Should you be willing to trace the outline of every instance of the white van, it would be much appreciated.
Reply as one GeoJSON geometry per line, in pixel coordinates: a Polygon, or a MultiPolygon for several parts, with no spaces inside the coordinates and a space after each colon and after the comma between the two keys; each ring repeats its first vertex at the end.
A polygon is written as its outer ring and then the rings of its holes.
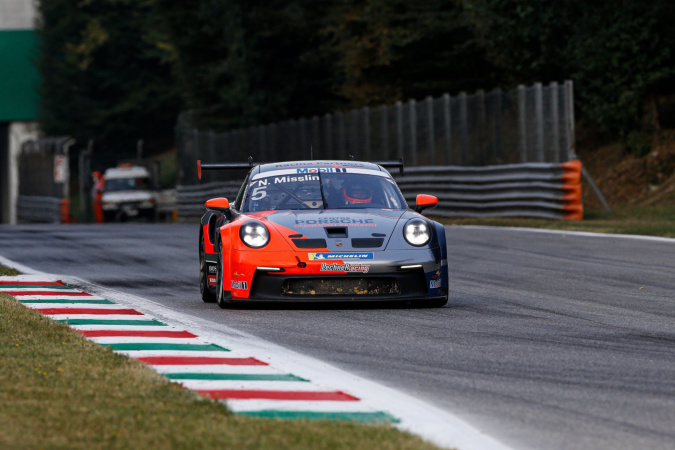
{"type": "Polygon", "coordinates": [[[120,167],[107,169],[104,175],[105,181],[102,198],[102,205],[104,221],[123,221],[130,218],[143,217],[155,221],[157,214],[157,193],[149,171],[143,166],[121,165],[120,167]]]}

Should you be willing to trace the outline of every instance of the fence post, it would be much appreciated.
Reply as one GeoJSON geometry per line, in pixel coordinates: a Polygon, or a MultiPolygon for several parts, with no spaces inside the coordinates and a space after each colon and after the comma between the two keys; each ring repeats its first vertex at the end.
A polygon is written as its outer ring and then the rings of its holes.
{"type": "Polygon", "coordinates": [[[411,166],[417,166],[417,122],[416,107],[416,103],[414,99],[410,99],[408,105],[409,103],[409,114],[411,141],[411,166]]]}
{"type": "Polygon", "coordinates": [[[402,102],[397,101],[395,107],[396,107],[397,129],[397,139],[398,157],[403,159],[404,155],[403,127],[403,109],[402,102]]]}
{"type": "Polygon", "coordinates": [[[346,159],[345,148],[345,133],[344,120],[344,116],[342,112],[337,112],[338,123],[339,151],[341,159],[346,159]]]}
{"type": "Polygon", "coordinates": [[[428,96],[426,99],[426,103],[428,126],[428,142],[429,148],[428,152],[429,158],[428,165],[435,165],[436,163],[435,157],[434,126],[433,101],[432,97],[428,96]]]}
{"type": "Polygon", "coordinates": [[[289,156],[292,156],[294,160],[297,156],[298,142],[296,120],[292,119],[287,122],[287,126],[288,134],[290,137],[291,150],[288,152],[289,156]]]}
{"type": "Polygon", "coordinates": [[[370,111],[367,106],[363,108],[363,122],[364,144],[364,150],[365,160],[367,161],[372,159],[371,153],[370,132],[370,111]]]}
{"type": "Polygon", "coordinates": [[[478,121],[478,126],[479,130],[478,137],[478,144],[479,148],[478,151],[480,156],[479,160],[483,162],[483,165],[487,165],[486,144],[486,119],[485,96],[485,92],[481,89],[476,92],[477,111],[478,121]]]}
{"type": "MultiPolygon", "coordinates": [[[[315,114],[312,118],[312,143],[313,149],[312,154],[317,155],[321,153],[320,143],[319,128],[319,118],[315,114]]],[[[321,158],[324,159],[326,158],[321,158]]]]}
{"type": "Polygon", "coordinates": [[[332,125],[332,116],[328,113],[323,116],[324,124],[325,150],[325,155],[327,159],[337,159],[333,153],[333,148],[332,144],[333,140],[332,125]]]}
{"type": "Polygon", "coordinates": [[[493,164],[499,164],[504,163],[504,159],[501,155],[501,125],[502,103],[502,90],[498,88],[493,89],[495,114],[493,134],[493,164]]]}
{"type": "Polygon", "coordinates": [[[519,138],[520,160],[523,163],[527,161],[527,147],[526,124],[526,114],[525,87],[522,85],[518,85],[517,89],[518,97],[518,122],[519,138]]]}
{"type": "Polygon", "coordinates": [[[559,117],[558,92],[559,90],[557,82],[553,81],[549,86],[550,103],[551,107],[552,139],[553,143],[552,144],[553,162],[560,162],[560,148],[559,117]]]}
{"type": "Polygon", "coordinates": [[[446,144],[446,164],[452,164],[452,156],[451,117],[451,100],[450,95],[446,93],[443,96],[444,120],[444,129],[446,144]]]}
{"type": "Polygon", "coordinates": [[[537,130],[536,142],[537,162],[545,162],[544,147],[544,128],[543,105],[543,92],[542,83],[538,82],[534,84],[535,100],[536,131],[537,130]]]}
{"type": "Polygon", "coordinates": [[[363,153],[362,149],[359,146],[359,110],[353,109],[350,114],[351,132],[351,137],[350,142],[353,148],[349,149],[349,153],[355,156],[355,159],[360,160],[364,160],[363,153]]]}
{"type": "Polygon", "coordinates": [[[568,145],[567,150],[567,159],[570,160],[577,158],[575,150],[575,127],[573,86],[573,82],[570,80],[565,80],[566,96],[565,106],[567,122],[566,130],[567,134],[567,141],[568,145]]]}
{"type": "Polygon", "coordinates": [[[388,118],[388,106],[384,105],[380,108],[381,116],[381,136],[382,140],[381,147],[381,153],[380,158],[385,160],[389,159],[389,141],[388,118]]]}
{"type": "Polygon", "coordinates": [[[460,92],[459,96],[460,106],[460,122],[461,144],[461,164],[466,166],[468,159],[469,148],[468,137],[468,119],[467,100],[467,96],[466,92],[460,92]]]}
{"type": "Polygon", "coordinates": [[[258,126],[259,144],[259,157],[261,162],[265,162],[268,160],[267,155],[267,126],[262,125],[258,126]]]}

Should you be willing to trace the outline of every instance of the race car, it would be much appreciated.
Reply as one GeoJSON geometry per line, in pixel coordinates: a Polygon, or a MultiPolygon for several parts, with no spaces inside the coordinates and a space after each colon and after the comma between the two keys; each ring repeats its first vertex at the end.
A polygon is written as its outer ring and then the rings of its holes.
{"type": "Polygon", "coordinates": [[[203,170],[250,169],[233,203],[224,197],[207,200],[199,231],[200,291],[204,302],[216,302],[221,308],[253,301],[278,302],[359,301],[400,300],[427,306],[444,306],[448,298],[448,277],[446,235],[442,225],[423,216],[422,210],[438,205],[438,198],[428,195],[417,195],[415,209],[410,209],[386,166],[403,169],[403,161],[373,162],[345,161],[294,161],[254,165],[249,158],[249,163],[198,164],[199,179],[203,170]]]}

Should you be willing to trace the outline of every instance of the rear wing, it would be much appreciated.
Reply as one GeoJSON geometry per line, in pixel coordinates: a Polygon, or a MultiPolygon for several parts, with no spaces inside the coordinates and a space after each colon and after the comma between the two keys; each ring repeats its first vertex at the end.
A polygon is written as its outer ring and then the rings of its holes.
{"type": "Polygon", "coordinates": [[[249,169],[263,163],[253,163],[252,157],[249,158],[247,163],[216,163],[202,164],[200,159],[197,161],[198,177],[201,181],[202,175],[202,170],[236,170],[249,169]]]}
{"type": "Polygon", "coordinates": [[[399,171],[402,176],[404,173],[404,167],[403,158],[398,159],[400,160],[380,161],[369,161],[372,163],[377,164],[385,168],[394,168],[394,169],[398,168],[399,171]]]}
{"type": "MultiPolygon", "coordinates": [[[[252,157],[249,157],[247,163],[216,163],[202,164],[201,160],[197,160],[198,177],[201,181],[202,175],[202,170],[238,170],[247,169],[267,163],[254,163],[252,157]]],[[[378,161],[369,161],[369,162],[385,168],[398,168],[401,175],[404,175],[404,168],[403,157],[398,160],[378,161]]],[[[354,160],[354,157],[350,155],[350,160],[354,160]]]]}

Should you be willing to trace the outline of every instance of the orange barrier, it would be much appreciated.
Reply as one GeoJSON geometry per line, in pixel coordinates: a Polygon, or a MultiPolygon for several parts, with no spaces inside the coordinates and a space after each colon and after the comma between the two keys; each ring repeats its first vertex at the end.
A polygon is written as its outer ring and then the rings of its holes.
{"type": "Polygon", "coordinates": [[[60,222],[63,223],[70,223],[70,199],[66,198],[59,200],[60,214],[60,222]]]}
{"type": "Polygon", "coordinates": [[[563,171],[561,178],[564,184],[563,187],[565,194],[560,198],[564,203],[562,208],[564,212],[563,220],[567,220],[576,221],[583,220],[583,215],[582,192],[581,186],[582,164],[580,160],[571,160],[561,164],[563,171]]]}

